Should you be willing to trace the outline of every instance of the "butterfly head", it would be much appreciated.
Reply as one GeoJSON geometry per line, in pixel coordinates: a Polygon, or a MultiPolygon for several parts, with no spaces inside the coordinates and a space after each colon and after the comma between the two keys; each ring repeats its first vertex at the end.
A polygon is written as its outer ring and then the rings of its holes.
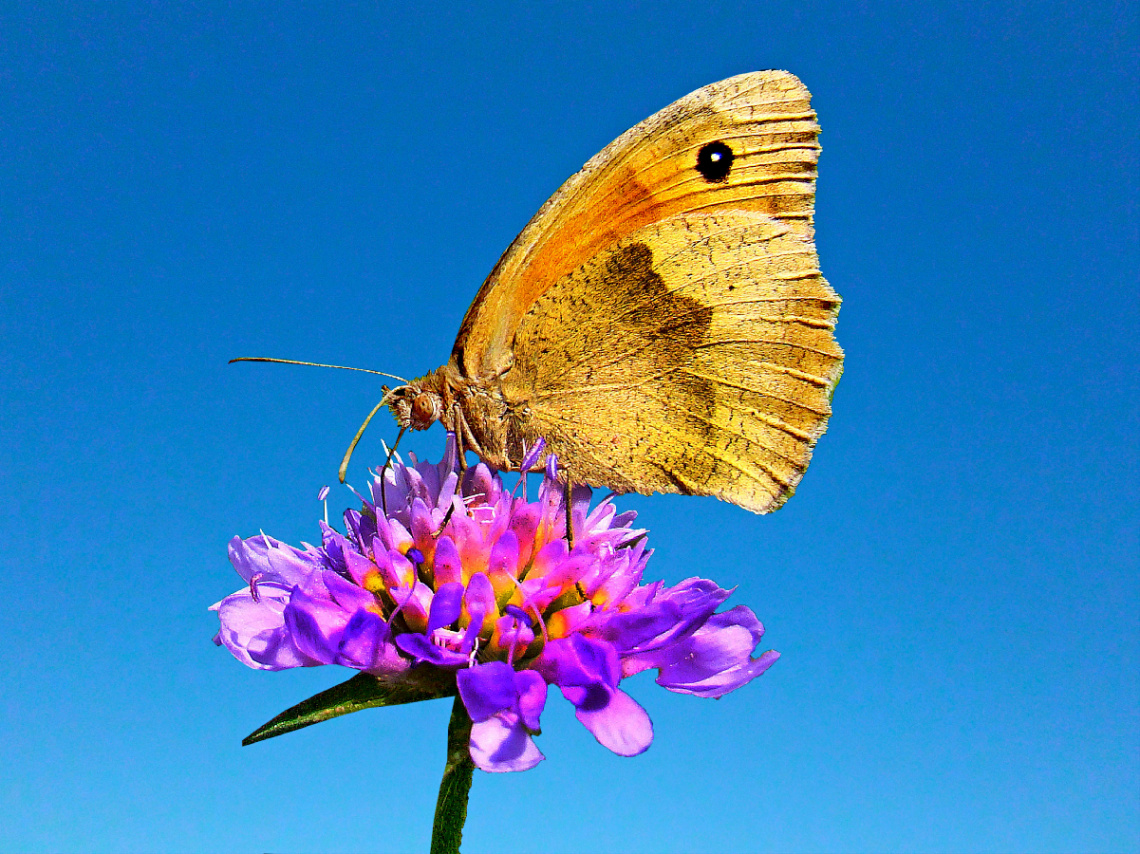
{"type": "Polygon", "coordinates": [[[391,390],[385,389],[385,394],[389,396],[388,405],[391,412],[400,427],[409,427],[414,430],[424,430],[439,419],[443,411],[442,401],[438,393],[418,388],[412,385],[406,385],[391,390]]]}
{"type": "Polygon", "coordinates": [[[394,389],[383,388],[389,409],[400,427],[415,430],[424,430],[434,423],[442,419],[447,408],[447,401],[443,398],[447,387],[441,375],[441,371],[437,371],[394,389]]]}

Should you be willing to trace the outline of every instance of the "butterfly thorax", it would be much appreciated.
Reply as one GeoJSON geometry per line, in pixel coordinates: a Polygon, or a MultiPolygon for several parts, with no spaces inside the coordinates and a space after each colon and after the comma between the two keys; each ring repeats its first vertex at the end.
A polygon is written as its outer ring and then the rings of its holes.
{"type": "Polygon", "coordinates": [[[464,376],[454,359],[432,372],[392,391],[388,406],[399,426],[422,431],[438,421],[450,432],[455,432],[460,449],[473,451],[489,464],[501,470],[510,470],[518,465],[511,462],[507,449],[506,407],[498,383],[488,383],[464,376]]]}

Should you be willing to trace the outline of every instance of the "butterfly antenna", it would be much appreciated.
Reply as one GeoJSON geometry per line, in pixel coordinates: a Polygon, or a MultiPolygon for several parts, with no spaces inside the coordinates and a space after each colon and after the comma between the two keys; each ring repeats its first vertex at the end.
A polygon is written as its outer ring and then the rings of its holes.
{"type": "MultiPolygon", "coordinates": [[[[397,387],[386,392],[380,401],[367,416],[350,443],[338,471],[338,476],[341,483],[345,482],[347,467],[355,448],[371,420],[380,409],[386,405],[395,392],[404,387],[397,387]]],[[[402,435],[405,428],[401,428],[400,435],[402,435]]]]}
{"type": "Polygon", "coordinates": [[[229,360],[229,363],[242,362],[261,362],[302,365],[365,372],[383,376],[397,380],[404,384],[409,381],[404,378],[384,372],[368,369],[296,360],[292,360],[264,357],[240,357],[229,360]]]}

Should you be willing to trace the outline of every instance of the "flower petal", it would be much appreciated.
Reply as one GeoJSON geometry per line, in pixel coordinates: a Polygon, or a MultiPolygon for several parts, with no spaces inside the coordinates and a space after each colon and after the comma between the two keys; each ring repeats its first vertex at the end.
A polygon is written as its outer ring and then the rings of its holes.
{"type": "Polygon", "coordinates": [[[712,581],[698,578],[689,578],[674,587],[662,590],[654,599],[643,606],[615,615],[606,622],[600,631],[624,656],[663,648],[692,633],[731,595],[731,591],[722,589],[712,581]]]}
{"type": "Polygon", "coordinates": [[[519,696],[519,708],[523,724],[532,732],[538,732],[540,728],[540,716],[545,706],[548,690],[545,680],[536,672],[532,670],[524,670],[515,673],[515,683],[519,696]]]}
{"type": "Polygon", "coordinates": [[[473,724],[469,744],[470,755],[476,766],[487,772],[509,772],[529,770],[545,758],[534,743],[530,735],[518,719],[518,715],[502,714],[473,724]]]}
{"type": "Polygon", "coordinates": [[[536,667],[549,681],[562,687],[589,687],[595,685],[604,685],[611,688],[616,686],[621,677],[620,666],[617,654],[612,645],[606,642],[587,638],[579,634],[574,634],[566,638],[551,640],[546,645],[536,667]]]}
{"type": "Polygon", "coordinates": [[[484,573],[480,572],[471,576],[464,595],[464,604],[470,619],[465,639],[465,645],[473,644],[476,636],[482,632],[485,627],[492,628],[487,619],[489,615],[493,618],[497,611],[494,589],[490,581],[484,573]]]}
{"type": "Polygon", "coordinates": [[[252,668],[273,671],[304,666],[313,666],[325,663],[303,653],[294,642],[285,624],[283,612],[289,600],[290,591],[275,585],[262,584],[259,588],[259,600],[254,600],[248,588],[241,590],[224,599],[214,607],[219,613],[220,627],[214,641],[226,647],[239,661],[252,668]]]}
{"type": "Polygon", "coordinates": [[[485,721],[497,713],[514,708],[518,699],[518,691],[515,685],[515,672],[506,662],[494,661],[462,670],[457,675],[457,685],[459,693],[472,720],[476,722],[485,721]]]}
{"type": "Polygon", "coordinates": [[[249,583],[259,573],[264,581],[274,581],[285,587],[290,587],[303,581],[321,564],[315,552],[300,550],[282,543],[266,535],[262,534],[244,540],[236,535],[229,543],[229,559],[241,577],[249,583]]]}
{"type": "Polygon", "coordinates": [[[745,684],[765,672],[779,657],[779,653],[771,650],[752,660],[751,654],[763,634],[763,627],[751,610],[743,605],[723,613],[714,615],[695,633],[657,656],[659,672],[657,683],[675,692],[707,697],[719,697],[745,684]]]}
{"type": "Polygon", "coordinates": [[[440,537],[436,543],[433,568],[435,584],[440,585],[451,583],[462,583],[462,567],[459,552],[452,537],[444,535],[440,537]]]}
{"type": "Polygon", "coordinates": [[[464,594],[463,585],[457,582],[442,585],[436,591],[431,602],[426,634],[430,637],[436,629],[448,626],[455,622],[460,616],[462,599],[464,594]]]}
{"type": "Polygon", "coordinates": [[[397,673],[409,669],[409,663],[399,655],[396,648],[391,642],[391,629],[378,614],[359,609],[350,618],[341,635],[335,663],[367,671],[376,675],[397,673]]]}
{"type": "Polygon", "coordinates": [[[646,711],[628,695],[617,689],[606,690],[600,687],[580,693],[562,688],[564,695],[574,703],[574,697],[582,702],[576,704],[576,717],[595,737],[601,745],[622,756],[633,756],[644,752],[651,744],[653,737],[652,723],[646,711]]]}

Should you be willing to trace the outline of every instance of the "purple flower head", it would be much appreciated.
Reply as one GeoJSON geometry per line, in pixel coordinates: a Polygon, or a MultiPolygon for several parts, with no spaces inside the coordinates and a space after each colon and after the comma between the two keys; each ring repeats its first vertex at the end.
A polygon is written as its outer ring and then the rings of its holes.
{"type": "MultiPolygon", "coordinates": [[[[528,502],[523,481],[511,492],[484,463],[460,472],[452,436],[440,464],[396,461],[390,470],[374,473],[370,500],[344,514],[345,533],[321,523],[321,547],[291,548],[263,534],[230,542],[230,560],[248,585],[215,605],[222,626],[214,639],[250,667],[270,670],[335,663],[392,680],[406,679],[414,668],[434,668],[453,682],[472,720],[470,751],[476,766],[488,771],[526,771],[544,758],[534,743],[550,684],[557,686],[597,741],[622,756],[642,753],[652,741],[652,725],[645,711],[618,686],[622,679],[652,667],[658,670],[657,683],[673,691],[717,698],[763,673],[779,656],[774,650],[752,659],[764,627],[744,605],[716,614],[730,592],[705,579],[690,578],[673,587],[640,583],[648,558],[645,530],[633,528],[634,512],[618,514],[609,498],[590,509],[591,490],[575,486],[568,509],[552,455],[535,502],[528,502]],[[572,520],[573,548],[567,538],[567,510],[572,520]]],[[[541,458],[541,446],[527,455],[531,467],[541,458]]]]}

